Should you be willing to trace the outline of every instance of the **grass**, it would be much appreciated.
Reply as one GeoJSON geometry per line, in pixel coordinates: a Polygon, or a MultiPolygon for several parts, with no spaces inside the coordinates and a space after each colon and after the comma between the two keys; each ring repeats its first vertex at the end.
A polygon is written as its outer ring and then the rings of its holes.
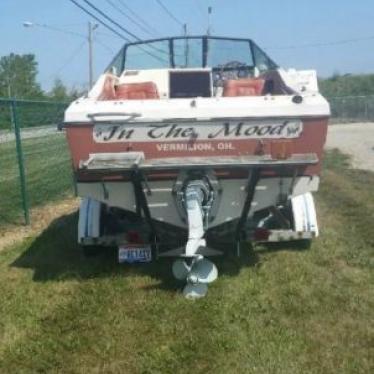
{"type": "Polygon", "coordinates": [[[194,302],[184,300],[179,291],[181,285],[172,280],[169,261],[137,266],[118,266],[113,252],[88,260],[83,258],[76,244],[76,214],[59,218],[44,232],[0,253],[0,372],[9,373],[59,372],[76,373],[296,373],[371,373],[374,369],[374,322],[373,254],[374,240],[372,232],[374,205],[374,175],[368,172],[349,169],[349,160],[337,151],[327,153],[321,188],[317,198],[322,235],[308,251],[289,245],[277,249],[260,247],[246,253],[240,261],[232,258],[219,261],[220,278],[210,288],[207,298],[194,302]]]}
{"type": "MultiPolygon", "coordinates": [[[[70,159],[67,148],[65,137],[61,134],[53,135],[23,140],[22,144],[25,163],[25,168],[28,200],[31,208],[37,207],[68,196],[72,191],[72,181],[70,159]]],[[[18,164],[15,141],[0,143],[0,227],[10,224],[21,223],[23,215],[18,164]]]]}

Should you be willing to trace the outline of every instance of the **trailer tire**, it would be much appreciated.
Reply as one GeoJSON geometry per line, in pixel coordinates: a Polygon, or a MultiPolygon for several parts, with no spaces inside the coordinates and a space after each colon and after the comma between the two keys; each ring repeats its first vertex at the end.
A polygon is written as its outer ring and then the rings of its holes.
{"type": "Polygon", "coordinates": [[[312,239],[305,239],[298,241],[298,245],[301,250],[307,250],[311,249],[312,243],[312,239]]]}
{"type": "Polygon", "coordinates": [[[101,254],[103,251],[103,246],[91,245],[89,246],[82,246],[82,250],[84,257],[88,258],[92,258],[97,256],[101,254]]]}

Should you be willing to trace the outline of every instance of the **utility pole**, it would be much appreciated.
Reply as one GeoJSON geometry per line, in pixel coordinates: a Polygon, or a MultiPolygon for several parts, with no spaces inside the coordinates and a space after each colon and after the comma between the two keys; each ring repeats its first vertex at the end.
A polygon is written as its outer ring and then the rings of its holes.
{"type": "Polygon", "coordinates": [[[91,89],[93,85],[93,34],[94,27],[90,21],[88,23],[88,37],[89,57],[89,89],[91,89]]]}
{"type": "Polygon", "coordinates": [[[208,8],[208,25],[207,34],[208,36],[211,35],[211,16],[213,8],[210,5],[208,8]]]}
{"type": "Polygon", "coordinates": [[[76,36],[86,39],[87,38],[89,49],[89,62],[88,60],[89,66],[89,88],[91,89],[93,85],[93,31],[100,25],[88,22],[88,35],[78,33],[66,30],[61,29],[50,25],[36,23],[28,21],[22,23],[24,27],[28,28],[38,26],[36,27],[40,27],[76,36]]]}
{"type": "Polygon", "coordinates": [[[183,31],[185,39],[185,67],[188,67],[189,61],[189,48],[187,36],[187,24],[186,22],[183,26],[183,31]]]}

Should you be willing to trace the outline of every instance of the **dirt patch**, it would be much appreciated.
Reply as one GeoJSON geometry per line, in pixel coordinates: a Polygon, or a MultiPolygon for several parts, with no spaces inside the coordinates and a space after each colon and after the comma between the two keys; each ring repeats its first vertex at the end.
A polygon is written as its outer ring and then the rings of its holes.
{"type": "Polygon", "coordinates": [[[54,202],[39,208],[34,209],[31,211],[32,221],[31,225],[27,226],[11,226],[5,227],[0,230],[0,251],[30,236],[37,236],[37,234],[41,232],[55,219],[63,215],[69,214],[77,210],[79,202],[79,198],[71,198],[58,202],[54,202]]]}
{"type": "Polygon", "coordinates": [[[354,123],[352,124],[342,124],[334,125],[329,127],[326,145],[327,148],[339,148],[342,152],[352,156],[352,164],[353,168],[370,170],[374,171],[374,123],[354,123]]]}

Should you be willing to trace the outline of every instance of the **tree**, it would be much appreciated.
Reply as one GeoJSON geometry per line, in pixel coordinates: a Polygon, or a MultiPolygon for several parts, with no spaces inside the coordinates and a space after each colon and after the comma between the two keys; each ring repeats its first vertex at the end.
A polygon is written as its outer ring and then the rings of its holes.
{"type": "Polygon", "coordinates": [[[35,59],[35,55],[31,54],[18,55],[18,54],[11,53],[10,55],[1,57],[0,60],[0,97],[9,97],[34,99],[43,98],[43,93],[40,86],[37,82],[36,79],[38,71],[38,65],[35,59]]]}
{"type": "Polygon", "coordinates": [[[349,75],[351,74],[342,75],[334,74],[331,78],[325,79],[320,79],[320,89],[322,94],[328,97],[353,96],[363,96],[374,95],[374,74],[360,75],[349,75]]]}
{"type": "Polygon", "coordinates": [[[50,97],[57,101],[66,101],[70,100],[70,95],[68,94],[66,86],[65,86],[61,80],[62,79],[57,78],[54,82],[54,85],[51,90],[49,94],[50,97]]]}

